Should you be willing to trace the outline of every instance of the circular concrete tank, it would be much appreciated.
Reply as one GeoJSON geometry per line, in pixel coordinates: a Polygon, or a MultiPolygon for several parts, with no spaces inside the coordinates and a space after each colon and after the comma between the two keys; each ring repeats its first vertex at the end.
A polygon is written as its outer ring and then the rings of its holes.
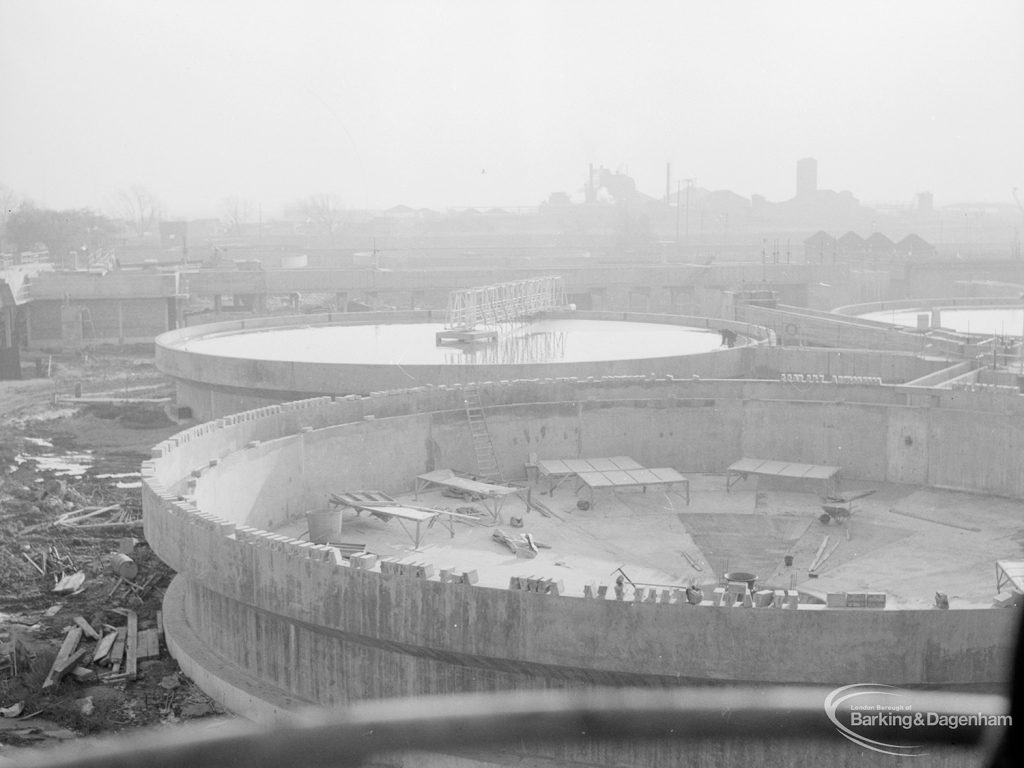
{"type": "MultiPolygon", "coordinates": [[[[425,546],[405,547],[403,557],[343,559],[339,548],[313,546],[293,532],[296,519],[337,491],[373,488],[400,497],[421,473],[472,463],[461,388],[419,388],[364,397],[326,398],[267,407],[195,427],[157,447],[143,466],[145,529],[149,544],[178,573],[165,599],[166,640],[187,674],[232,709],[268,721],[301,704],[336,704],[357,699],[459,691],[602,685],[662,687],[696,682],[797,683],[836,686],[860,682],[971,688],[1000,685],[1008,674],[1016,612],[990,608],[992,559],[1017,527],[1024,484],[1013,451],[963,451],[964,444],[1017,445],[1024,441],[1020,397],[969,398],[935,390],[925,408],[897,386],[800,386],[757,380],[707,381],[638,376],[588,381],[551,379],[480,385],[481,400],[503,475],[525,483],[531,457],[632,456],[646,467],[676,467],[691,478],[686,501],[636,493],[628,516],[619,503],[603,497],[586,515],[558,507],[559,519],[526,514],[527,527],[558,549],[522,562],[490,540],[493,527],[432,528],[425,546]],[[586,560],[569,549],[574,541],[613,546],[607,525],[647,543],[613,555],[634,577],[659,550],[677,574],[689,569],[679,552],[741,510],[723,535],[765,523],[753,489],[726,491],[722,472],[742,454],[836,464],[853,483],[887,484],[886,501],[854,523],[850,551],[863,567],[843,582],[854,561],[842,561],[816,581],[918,596],[909,608],[835,607],[831,604],[721,608],[711,598],[692,606],[666,576],[637,579],[655,586],[619,600],[580,579],[586,560]],[[937,584],[956,583],[961,604],[940,612],[927,606],[937,584]],[[895,540],[918,565],[887,581],[877,569],[892,563],[895,540]],[[451,547],[473,537],[463,562],[451,547]],[[705,503],[717,499],[728,508],[705,515],[705,503]],[[490,546],[487,565],[466,564],[490,546]],[[560,582],[557,589],[535,589],[544,580],[560,582]]],[[[860,765],[864,754],[835,742],[757,745],[743,743],[608,745],[596,752],[531,753],[564,764],[674,766],[686,761],[760,765],[801,764],[860,765]]],[[[401,535],[395,526],[366,516],[346,521],[346,536],[401,535]]],[[[801,516],[778,514],[775,527],[810,526],[813,552],[821,538],[811,506],[801,516]]],[[[782,559],[761,544],[729,558],[765,574],[754,558],[782,559]]],[[[552,498],[568,502],[573,491],[561,488],[552,498]]],[[[706,552],[705,573],[721,571],[706,552]]]]}
{"type": "Polygon", "coordinates": [[[740,374],[742,348],[760,333],[757,327],[725,320],[657,315],[592,312],[552,313],[535,320],[503,328],[495,339],[467,344],[437,344],[436,334],[443,329],[443,313],[429,311],[314,315],[279,318],[259,318],[187,328],[163,334],[156,339],[158,368],[176,382],[178,405],[189,407],[196,418],[205,419],[254,407],[315,396],[359,394],[413,386],[433,386],[520,379],[646,374],[724,378],[740,374]]]}
{"type": "Polygon", "coordinates": [[[837,309],[837,313],[897,326],[924,330],[938,328],[976,336],[1021,337],[1024,333],[1024,304],[1021,300],[986,298],[935,298],[931,299],[912,299],[845,306],[837,309]]]}

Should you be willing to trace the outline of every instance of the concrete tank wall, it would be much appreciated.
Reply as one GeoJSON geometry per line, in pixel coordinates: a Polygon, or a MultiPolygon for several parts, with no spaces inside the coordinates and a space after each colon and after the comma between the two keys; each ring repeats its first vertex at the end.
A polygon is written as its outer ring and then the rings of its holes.
{"type": "MultiPolygon", "coordinates": [[[[207,419],[269,404],[325,395],[361,394],[420,385],[460,385],[471,381],[521,378],[594,377],[643,374],[682,377],[728,378],[743,375],[746,346],[697,354],[633,360],[505,365],[377,365],[260,360],[196,353],[184,349],[188,341],[212,334],[239,333],[278,328],[356,324],[441,322],[444,314],[432,310],[377,313],[337,313],[291,317],[263,317],[180,329],[160,336],[156,343],[156,367],[175,381],[178,405],[190,407],[197,419],[207,419]]],[[[553,313],[549,317],[660,323],[712,329],[728,328],[746,336],[758,336],[761,329],[742,323],[716,319],[614,312],[553,313]]]]}
{"type": "MultiPolygon", "coordinates": [[[[1005,680],[1016,615],[1010,610],[901,611],[733,610],[676,603],[633,603],[495,589],[353,568],[333,550],[260,530],[323,504],[326,493],[348,486],[405,490],[420,471],[471,461],[459,388],[419,388],[399,393],[299,402],[228,416],[187,431],[158,446],[143,467],[146,537],[157,553],[180,573],[167,596],[168,640],[187,673],[245,714],[267,717],[301,703],[339,703],[355,699],[471,690],[598,685],[661,686],[716,681],[840,684],[863,680],[901,684],[975,685],[1005,680]]],[[[1019,419],[1005,418],[1019,404],[1004,397],[998,413],[907,406],[895,387],[845,387],[846,402],[812,398],[837,389],[818,385],[795,400],[793,388],[779,383],[690,381],[629,377],[588,382],[547,380],[483,384],[480,389],[498,456],[510,473],[520,471],[528,452],[556,455],[630,453],[646,463],[671,465],[687,471],[718,471],[743,453],[842,465],[847,472],[875,480],[916,481],[1024,497],[1015,473],[1015,453],[1000,450],[964,469],[945,446],[967,442],[980,432],[1007,449],[1024,441],[1019,419]],[[856,402],[860,392],[875,395],[876,402],[856,402]]],[[[675,766],[683,746],[666,750],[646,745],[627,754],[617,747],[597,758],[582,745],[572,758],[624,765],[675,766]]],[[[832,764],[856,765],[856,752],[832,764]]]]}
{"type": "MultiPolygon", "coordinates": [[[[668,604],[632,604],[523,593],[355,570],[339,561],[332,550],[262,533],[257,529],[321,504],[327,491],[353,485],[405,489],[415,474],[465,454],[458,390],[416,391],[404,394],[287,405],[226,418],[162,444],[145,467],[146,536],[157,552],[182,575],[186,620],[216,651],[262,680],[303,700],[342,701],[357,691],[372,697],[460,689],[590,683],[672,684],[682,679],[838,683],[868,678],[896,683],[964,684],[1002,680],[1014,616],[1008,611],[733,611],[668,604]]],[[[686,470],[719,470],[743,453],[840,464],[863,478],[896,480],[885,457],[905,444],[893,438],[916,419],[930,432],[945,431],[944,440],[969,439],[980,415],[872,404],[683,398],[704,382],[637,381],[606,385],[603,400],[585,398],[597,385],[550,382],[547,400],[495,406],[489,420],[502,462],[521,466],[530,449],[606,453],[627,450],[644,462],[672,464],[686,470]]],[[[931,440],[912,447],[927,454],[923,462],[891,461],[896,473],[920,474],[924,467],[935,485],[964,486],[964,475],[931,440]]],[[[1015,461],[1010,453],[989,458],[994,467],[975,482],[1006,489],[1015,461]]],[[[989,427],[999,442],[1020,439],[1020,428],[995,414],[989,427]]],[[[544,384],[526,383],[521,393],[533,401],[544,384]]]]}

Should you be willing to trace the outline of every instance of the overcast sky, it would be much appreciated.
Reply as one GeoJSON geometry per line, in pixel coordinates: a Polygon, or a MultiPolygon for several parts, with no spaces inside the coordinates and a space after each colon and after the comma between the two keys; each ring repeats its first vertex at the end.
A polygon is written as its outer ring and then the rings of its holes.
{"type": "Polygon", "coordinates": [[[818,158],[820,187],[851,191],[864,202],[910,202],[915,191],[932,190],[939,205],[966,200],[1011,202],[1011,188],[1024,185],[1024,3],[1014,0],[790,2],[375,0],[364,2],[132,0],[0,0],[0,183],[46,207],[105,206],[116,191],[140,183],[162,199],[171,215],[220,215],[224,198],[237,194],[269,211],[309,194],[332,194],[346,207],[534,205],[554,191],[578,192],[590,163],[629,172],[643,192],[663,196],[667,161],[676,179],[692,177],[699,186],[786,200],[794,194],[796,160],[807,155],[818,158]]]}

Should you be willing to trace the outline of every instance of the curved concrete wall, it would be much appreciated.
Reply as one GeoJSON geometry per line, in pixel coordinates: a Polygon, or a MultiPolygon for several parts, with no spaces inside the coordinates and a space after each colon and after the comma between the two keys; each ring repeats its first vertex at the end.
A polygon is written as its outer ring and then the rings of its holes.
{"type": "MultiPolygon", "coordinates": [[[[348,486],[405,490],[418,472],[469,461],[460,388],[423,388],[366,397],[320,398],[233,415],[193,428],[156,447],[143,468],[146,539],[179,574],[165,600],[168,640],[185,672],[236,711],[268,720],[297,705],[427,693],[588,685],[662,686],[720,681],[846,684],[852,681],[967,686],[1005,681],[1016,618],[1010,610],[897,611],[733,610],[668,603],[637,603],[510,591],[352,568],[333,549],[270,534],[265,529],[321,504],[329,491],[348,486]]],[[[744,453],[843,465],[849,474],[867,479],[937,485],[1023,497],[1024,476],[1016,470],[1019,451],[994,451],[976,459],[952,449],[979,434],[1004,447],[1024,445],[1019,398],[933,399],[923,408],[896,387],[808,385],[797,388],[766,381],[674,381],[652,377],[620,377],[595,381],[549,380],[481,384],[480,388],[497,454],[508,476],[515,476],[530,451],[558,455],[628,453],[647,464],[676,466],[689,471],[718,471],[744,453]]],[[[678,766],[684,746],[650,744],[627,748],[587,746],[560,758],[621,765],[678,766]]],[[[701,747],[703,765],[729,765],[755,754],[735,745],[701,747]]],[[[833,765],[855,765],[864,754],[831,745],[825,748],[833,765]]],[[[773,764],[770,747],[761,764],[773,764]]]]}
{"type": "MultiPolygon", "coordinates": [[[[361,398],[323,399],[271,407],[205,424],[160,445],[144,468],[146,537],[160,556],[179,572],[180,612],[197,637],[225,661],[298,700],[333,704],[354,697],[588,683],[670,685],[689,679],[838,684],[860,679],[902,684],[977,684],[1003,681],[1014,618],[1011,611],[738,611],[547,596],[356,570],[337,558],[333,550],[269,534],[261,530],[321,504],[329,490],[351,486],[405,489],[416,473],[468,459],[459,389],[422,389],[361,398]]],[[[598,382],[530,382],[482,387],[498,457],[507,468],[521,467],[528,452],[631,453],[641,462],[714,472],[743,454],[842,464],[850,474],[868,479],[914,482],[1022,496],[1024,487],[1013,452],[993,452],[975,463],[944,448],[982,430],[996,444],[1022,444],[1024,427],[1001,412],[906,406],[902,395],[887,387],[848,387],[844,403],[767,382],[685,382],[623,379],[598,382]],[[861,390],[888,396],[888,402],[857,402],[861,390]]]]}
{"type": "Polygon", "coordinates": [[[841,306],[834,309],[834,313],[846,316],[859,316],[870,313],[888,311],[901,311],[918,309],[927,310],[934,308],[957,308],[1002,307],[1020,308],[1021,303],[1020,299],[1016,299],[993,297],[955,297],[937,298],[900,299],[863,303],[841,306]]]}
{"type": "MultiPolygon", "coordinates": [[[[205,419],[271,404],[324,395],[344,395],[426,385],[457,385],[476,380],[553,377],[592,377],[641,374],[726,378],[742,375],[742,347],[689,355],[631,360],[572,363],[544,363],[505,365],[376,365],[258,360],[196,353],[181,349],[186,342],[205,336],[248,332],[278,328],[350,324],[443,322],[444,313],[435,311],[330,314],[259,318],[185,328],[163,334],[156,339],[156,366],[176,382],[178,404],[190,407],[197,418],[205,419]]],[[[757,326],[725,320],[680,316],[611,312],[550,313],[547,317],[660,323],[718,330],[728,328],[747,338],[758,338],[762,332],[757,326]]]]}

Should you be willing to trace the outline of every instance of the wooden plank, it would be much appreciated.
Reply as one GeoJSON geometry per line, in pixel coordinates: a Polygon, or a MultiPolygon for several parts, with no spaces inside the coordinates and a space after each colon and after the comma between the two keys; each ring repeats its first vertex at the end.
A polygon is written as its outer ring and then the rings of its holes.
{"type": "Polygon", "coordinates": [[[42,686],[44,690],[53,686],[60,680],[63,675],[73,664],[67,663],[74,657],[76,662],[75,651],[83,634],[83,630],[76,626],[68,631],[65,637],[60,649],[42,686]]]}
{"type": "MultiPolygon", "coordinates": [[[[59,664],[59,666],[56,662],[46,680],[50,681],[52,675],[52,681],[49,685],[54,685],[59,682],[69,670],[78,665],[79,661],[85,658],[90,652],[90,648],[82,648],[73,653],[70,657],[59,664]]],[[[44,690],[47,686],[46,681],[44,683],[44,690]]]]}
{"type": "Polygon", "coordinates": [[[122,664],[122,660],[124,656],[127,628],[123,627],[116,629],[116,639],[111,650],[109,658],[113,672],[119,672],[122,664]]]}
{"type": "Polygon", "coordinates": [[[157,627],[158,633],[158,640],[163,639],[164,635],[164,630],[163,615],[161,610],[158,610],[156,614],[157,627]]]}
{"type": "Polygon", "coordinates": [[[829,536],[825,535],[818,549],[816,554],[808,568],[808,572],[812,572],[815,568],[822,553],[827,545],[829,541],[829,536]]]}
{"type": "Polygon", "coordinates": [[[106,634],[97,645],[93,657],[93,663],[103,662],[110,653],[113,647],[117,637],[117,630],[106,634]]]}
{"type": "Polygon", "coordinates": [[[126,611],[128,619],[125,645],[126,657],[125,670],[130,680],[134,680],[137,678],[138,624],[137,614],[133,611],[126,611]]]}
{"type": "Polygon", "coordinates": [[[818,561],[815,565],[815,569],[818,569],[829,559],[839,546],[841,542],[837,540],[822,557],[818,561]]]}
{"type": "Polygon", "coordinates": [[[703,571],[703,569],[687,551],[683,551],[682,553],[684,557],[693,568],[698,571],[703,571]]]}
{"type": "Polygon", "coordinates": [[[79,626],[83,631],[85,635],[94,640],[99,640],[100,636],[84,617],[80,616],[76,616],[73,620],[75,624],[79,626]]]}
{"type": "Polygon", "coordinates": [[[139,660],[157,657],[159,656],[157,633],[157,629],[148,629],[138,633],[138,649],[137,656],[139,660]]]}

